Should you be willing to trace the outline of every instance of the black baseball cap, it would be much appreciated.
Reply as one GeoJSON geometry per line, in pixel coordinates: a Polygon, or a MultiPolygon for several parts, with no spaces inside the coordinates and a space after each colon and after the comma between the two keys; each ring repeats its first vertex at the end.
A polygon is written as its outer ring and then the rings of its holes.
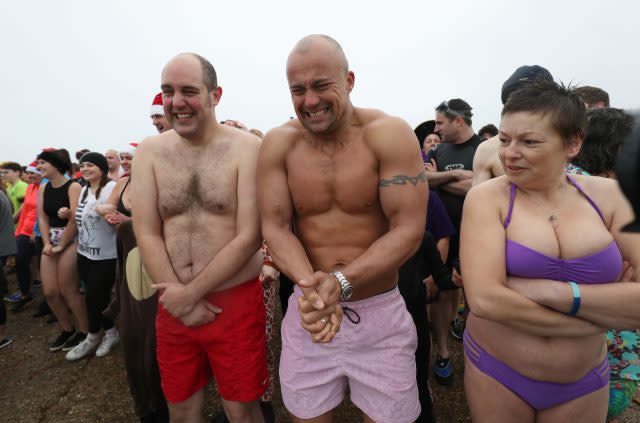
{"type": "Polygon", "coordinates": [[[501,98],[503,105],[505,104],[512,93],[523,87],[524,84],[537,80],[542,80],[553,81],[553,78],[550,72],[546,69],[537,65],[526,65],[518,68],[504,83],[502,87],[501,98]]]}

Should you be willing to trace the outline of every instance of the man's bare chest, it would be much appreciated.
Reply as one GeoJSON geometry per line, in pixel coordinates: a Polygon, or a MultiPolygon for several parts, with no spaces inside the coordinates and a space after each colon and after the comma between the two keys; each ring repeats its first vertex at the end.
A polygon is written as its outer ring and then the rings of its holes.
{"type": "Polygon", "coordinates": [[[226,214],[235,211],[237,206],[236,190],[237,182],[237,166],[226,157],[214,157],[209,154],[202,157],[195,156],[163,158],[154,168],[158,191],[158,205],[161,216],[165,219],[173,216],[196,212],[202,212],[214,214],[226,214]]]}
{"type": "Polygon", "coordinates": [[[314,214],[323,212],[337,206],[342,210],[349,213],[355,213],[366,212],[379,204],[378,193],[379,176],[378,163],[371,155],[362,155],[358,158],[346,155],[331,157],[317,155],[301,161],[293,160],[288,162],[287,167],[288,183],[295,210],[299,214],[314,214]]]}

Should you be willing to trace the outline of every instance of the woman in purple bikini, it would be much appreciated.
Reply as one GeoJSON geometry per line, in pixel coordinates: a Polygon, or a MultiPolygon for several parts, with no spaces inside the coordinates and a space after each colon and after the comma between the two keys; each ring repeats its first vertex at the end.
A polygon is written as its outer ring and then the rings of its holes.
{"type": "Polygon", "coordinates": [[[552,82],[535,82],[511,95],[502,112],[500,159],[507,174],[474,187],[466,197],[461,234],[461,259],[466,295],[471,310],[464,339],[465,359],[465,390],[474,422],[605,422],[607,411],[609,370],[604,333],[608,328],[625,329],[640,327],[640,283],[619,281],[624,258],[636,269],[640,268],[640,235],[620,232],[620,228],[632,220],[633,211],[614,181],[603,178],[564,174],[565,165],[580,151],[586,120],[586,110],[580,99],[569,90],[552,82]]]}

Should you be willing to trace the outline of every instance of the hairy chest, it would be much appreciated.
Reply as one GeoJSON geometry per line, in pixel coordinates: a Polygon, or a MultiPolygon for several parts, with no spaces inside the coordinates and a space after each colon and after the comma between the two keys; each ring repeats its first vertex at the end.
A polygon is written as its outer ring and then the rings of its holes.
{"type": "Polygon", "coordinates": [[[214,149],[216,150],[187,154],[164,154],[154,168],[158,189],[158,205],[161,217],[165,219],[178,215],[199,212],[204,212],[214,214],[227,214],[235,212],[237,205],[237,166],[225,149],[214,149]]]}

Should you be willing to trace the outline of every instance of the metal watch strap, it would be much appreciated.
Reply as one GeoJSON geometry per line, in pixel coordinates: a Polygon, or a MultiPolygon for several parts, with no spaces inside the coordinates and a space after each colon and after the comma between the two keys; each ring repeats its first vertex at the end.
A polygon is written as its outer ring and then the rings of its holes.
{"type": "Polygon", "coordinates": [[[353,288],[351,284],[341,271],[334,271],[330,273],[338,280],[342,291],[341,296],[342,300],[348,300],[352,294],[353,288]]]}

